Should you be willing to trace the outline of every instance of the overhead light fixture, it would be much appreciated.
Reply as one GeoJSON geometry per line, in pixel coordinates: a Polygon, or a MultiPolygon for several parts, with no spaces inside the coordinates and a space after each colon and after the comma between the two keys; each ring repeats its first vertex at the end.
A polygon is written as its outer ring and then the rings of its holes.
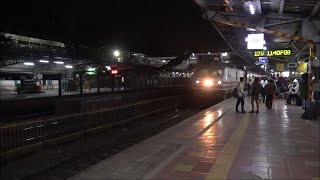
{"type": "Polygon", "coordinates": [[[54,61],[55,64],[64,64],[64,62],[60,61],[54,61]]]}
{"type": "Polygon", "coordinates": [[[49,61],[47,60],[39,60],[39,62],[44,63],[49,63],[49,61]]]}
{"type": "Polygon", "coordinates": [[[34,66],[34,63],[32,62],[24,62],[24,65],[30,66],[34,66]]]}
{"type": "Polygon", "coordinates": [[[256,30],[252,28],[246,28],[247,31],[251,31],[255,32],[256,30]]]}
{"type": "Polygon", "coordinates": [[[73,67],[72,65],[66,65],[65,68],[70,69],[74,68],[73,67]]]}
{"type": "Polygon", "coordinates": [[[211,54],[211,52],[208,52],[208,54],[211,54]]]}
{"type": "Polygon", "coordinates": [[[249,6],[250,12],[252,15],[255,14],[255,9],[253,4],[250,4],[249,6]]]}
{"type": "Polygon", "coordinates": [[[263,50],[267,50],[267,47],[265,46],[264,45],[263,50]]]}
{"type": "Polygon", "coordinates": [[[225,57],[229,55],[228,54],[227,52],[223,52],[225,53],[221,53],[223,54],[221,55],[225,57]]]}
{"type": "Polygon", "coordinates": [[[166,60],[162,60],[162,63],[166,63],[166,60]]]}
{"type": "Polygon", "coordinates": [[[264,45],[264,34],[262,33],[259,33],[255,34],[248,34],[247,37],[247,49],[263,49],[264,45]]]}

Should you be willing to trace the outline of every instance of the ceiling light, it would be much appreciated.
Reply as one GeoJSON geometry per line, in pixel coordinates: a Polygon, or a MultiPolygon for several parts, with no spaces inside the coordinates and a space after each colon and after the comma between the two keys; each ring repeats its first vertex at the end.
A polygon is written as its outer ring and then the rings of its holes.
{"type": "Polygon", "coordinates": [[[225,57],[229,55],[228,54],[227,52],[223,52],[225,53],[221,53],[223,54],[221,55],[225,57]]]}
{"type": "Polygon", "coordinates": [[[34,64],[33,62],[24,62],[24,65],[31,66],[35,65],[34,64]]]}
{"type": "Polygon", "coordinates": [[[47,60],[39,60],[39,62],[44,63],[49,63],[49,61],[47,60]]]}
{"type": "Polygon", "coordinates": [[[71,65],[66,65],[65,67],[69,69],[73,68],[73,66],[71,65]]]}
{"type": "Polygon", "coordinates": [[[55,64],[64,64],[64,62],[60,61],[54,61],[55,64]]]}
{"type": "Polygon", "coordinates": [[[255,9],[253,5],[254,4],[250,4],[249,6],[250,12],[252,15],[255,14],[255,9]]]}

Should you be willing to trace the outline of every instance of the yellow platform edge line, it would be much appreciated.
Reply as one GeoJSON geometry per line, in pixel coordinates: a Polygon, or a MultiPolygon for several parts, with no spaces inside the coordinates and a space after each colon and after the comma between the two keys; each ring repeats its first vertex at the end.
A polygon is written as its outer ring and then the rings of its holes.
{"type": "Polygon", "coordinates": [[[208,174],[205,179],[207,180],[220,179],[218,180],[226,179],[230,170],[234,160],[242,141],[247,128],[250,121],[250,116],[247,116],[242,119],[241,119],[237,128],[233,133],[225,146],[222,151],[218,158],[214,164],[211,168],[208,174]]]}

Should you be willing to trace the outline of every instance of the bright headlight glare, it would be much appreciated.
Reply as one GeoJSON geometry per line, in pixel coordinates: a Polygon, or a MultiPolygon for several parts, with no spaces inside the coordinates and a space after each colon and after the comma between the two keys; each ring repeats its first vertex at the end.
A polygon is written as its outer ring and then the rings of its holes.
{"type": "Polygon", "coordinates": [[[218,84],[221,84],[223,82],[219,81],[218,80],[218,84]]]}
{"type": "Polygon", "coordinates": [[[199,84],[200,82],[201,81],[197,80],[196,83],[199,84]]]}
{"type": "Polygon", "coordinates": [[[213,85],[213,81],[209,79],[207,79],[204,81],[204,85],[207,86],[212,86],[213,85]]]}

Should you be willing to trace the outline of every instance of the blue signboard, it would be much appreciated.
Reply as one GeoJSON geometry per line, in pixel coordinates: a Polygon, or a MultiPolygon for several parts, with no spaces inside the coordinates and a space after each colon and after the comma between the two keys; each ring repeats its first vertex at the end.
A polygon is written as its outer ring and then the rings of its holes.
{"type": "Polygon", "coordinates": [[[259,57],[259,64],[268,64],[268,57],[259,57]]]}

